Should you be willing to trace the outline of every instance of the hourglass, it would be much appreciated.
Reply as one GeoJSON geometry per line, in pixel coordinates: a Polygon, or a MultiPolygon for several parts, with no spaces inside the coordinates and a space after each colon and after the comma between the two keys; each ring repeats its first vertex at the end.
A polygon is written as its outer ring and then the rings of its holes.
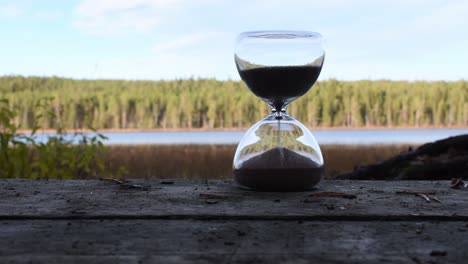
{"type": "Polygon", "coordinates": [[[266,117],[252,126],[244,135],[239,143],[234,157],[233,166],[234,180],[242,187],[250,189],[268,191],[298,191],[310,189],[318,183],[323,176],[323,158],[317,141],[310,131],[302,124],[286,113],[289,104],[309,91],[316,81],[321,71],[325,54],[321,35],[315,32],[295,31],[256,31],[241,33],[237,38],[235,50],[235,62],[240,76],[251,92],[268,104],[272,112],[266,117]]]}

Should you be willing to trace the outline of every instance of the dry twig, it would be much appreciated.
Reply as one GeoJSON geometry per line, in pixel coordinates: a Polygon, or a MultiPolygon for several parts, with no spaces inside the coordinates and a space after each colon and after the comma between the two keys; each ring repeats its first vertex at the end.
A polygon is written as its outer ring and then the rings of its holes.
{"type": "Polygon", "coordinates": [[[451,184],[450,188],[455,189],[459,189],[461,187],[467,188],[468,187],[468,183],[464,183],[463,179],[461,178],[452,178],[451,183],[451,184]]]}
{"type": "Polygon", "coordinates": [[[417,195],[421,194],[428,195],[435,195],[435,192],[433,191],[418,191],[408,190],[404,190],[402,191],[398,191],[395,193],[400,194],[410,194],[417,195]]]}
{"type": "Polygon", "coordinates": [[[431,198],[427,195],[426,194],[418,193],[417,196],[419,196],[426,200],[427,202],[431,202],[431,198]]]}
{"type": "Polygon", "coordinates": [[[129,184],[127,180],[126,179],[118,180],[120,179],[108,178],[101,178],[98,180],[106,181],[115,182],[113,183],[119,184],[120,187],[124,189],[137,189],[148,190],[150,186],[146,186],[134,184],[129,184]]]}
{"type": "Polygon", "coordinates": [[[316,192],[318,193],[313,193],[308,196],[311,197],[337,197],[341,198],[352,199],[357,198],[357,196],[353,194],[344,193],[340,192],[316,192]]]}
{"type": "Polygon", "coordinates": [[[200,193],[199,196],[204,198],[211,199],[226,199],[227,197],[227,196],[219,194],[202,193],[200,193]]]}
{"type": "Polygon", "coordinates": [[[218,202],[218,200],[210,199],[206,199],[205,202],[207,204],[217,204],[218,202]]]}
{"type": "Polygon", "coordinates": [[[434,191],[418,191],[408,190],[404,190],[402,191],[397,191],[396,194],[408,194],[417,196],[422,198],[426,201],[429,202],[433,201],[441,203],[441,200],[432,195],[436,195],[434,191]]]}
{"type": "Polygon", "coordinates": [[[135,189],[148,190],[150,186],[146,186],[134,184],[124,184],[126,183],[120,185],[120,187],[124,189],[135,189]]]}
{"type": "Polygon", "coordinates": [[[108,181],[113,182],[119,184],[124,184],[128,181],[126,179],[118,180],[120,179],[110,178],[99,178],[99,180],[104,181],[108,181]]]}

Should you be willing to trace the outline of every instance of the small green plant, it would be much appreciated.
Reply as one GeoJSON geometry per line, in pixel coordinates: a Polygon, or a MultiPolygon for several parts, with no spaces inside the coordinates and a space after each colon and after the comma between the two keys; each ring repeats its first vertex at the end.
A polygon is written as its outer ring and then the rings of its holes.
{"type": "Polygon", "coordinates": [[[11,178],[17,175],[25,175],[31,173],[30,152],[27,143],[33,143],[32,138],[18,133],[17,132],[18,128],[13,121],[16,116],[16,112],[9,108],[9,102],[5,99],[0,99],[0,178],[11,178]]]}
{"type": "Polygon", "coordinates": [[[81,132],[70,134],[64,130],[55,113],[50,108],[51,98],[38,101],[34,106],[35,114],[33,130],[28,134],[17,133],[21,124],[15,124],[19,110],[11,107],[7,99],[0,99],[0,178],[42,178],[61,179],[107,177],[119,177],[126,174],[126,169],[122,167],[116,171],[112,171],[104,165],[104,156],[108,151],[103,142],[107,138],[89,125],[90,134],[81,132]],[[54,121],[56,134],[44,140],[38,139],[37,131],[41,129],[39,125],[44,119],[54,121]]]}

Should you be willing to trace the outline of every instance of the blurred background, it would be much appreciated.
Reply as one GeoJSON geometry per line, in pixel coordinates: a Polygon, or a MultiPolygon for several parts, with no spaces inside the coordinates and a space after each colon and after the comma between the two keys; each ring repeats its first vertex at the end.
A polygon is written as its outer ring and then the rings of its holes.
{"type": "Polygon", "coordinates": [[[416,0],[412,1],[272,0],[231,1],[225,0],[84,0],[66,1],[0,0],[0,111],[0,128],[4,154],[0,155],[0,166],[5,172],[0,177],[32,177],[85,178],[113,175],[129,177],[182,177],[229,178],[235,146],[246,129],[268,114],[268,107],[250,93],[240,79],[233,61],[234,40],[243,31],[276,29],[317,31],[326,38],[326,59],[319,81],[309,93],[291,104],[288,112],[311,129],[322,147],[328,176],[336,175],[362,165],[379,161],[422,144],[455,135],[468,134],[468,88],[466,66],[468,59],[468,36],[463,30],[468,27],[468,1],[416,0]],[[63,167],[72,171],[52,171],[63,167]],[[72,157],[85,157],[77,162],[72,157]]]}

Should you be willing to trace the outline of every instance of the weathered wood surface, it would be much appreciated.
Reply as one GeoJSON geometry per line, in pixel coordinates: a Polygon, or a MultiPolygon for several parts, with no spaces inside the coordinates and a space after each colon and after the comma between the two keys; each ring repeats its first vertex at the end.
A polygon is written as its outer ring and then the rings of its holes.
{"type": "Polygon", "coordinates": [[[377,181],[324,181],[314,191],[282,193],[256,192],[239,189],[230,181],[212,181],[171,180],[172,184],[161,184],[159,180],[135,180],[130,183],[149,187],[145,189],[124,188],[112,182],[95,180],[75,181],[52,181],[0,180],[0,219],[127,219],[275,219],[292,220],[341,219],[345,217],[349,220],[371,219],[408,220],[412,219],[429,220],[468,220],[468,189],[451,190],[449,181],[377,181]],[[313,192],[328,191],[343,192],[356,195],[357,199],[351,199],[324,197],[309,197],[313,192]],[[406,190],[417,190],[425,192],[433,192],[441,202],[426,202],[422,197],[395,193],[406,190]]]}
{"type": "Polygon", "coordinates": [[[238,220],[229,221],[171,220],[23,220],[0,221],[0,262],[28,262],[28,260],[39,260],[47,263],[71,261],[78,263],[102,262],[107,263],[138,263],[161,262],[179,263],[185,261],[196,261],[204,263],[256,262],[267,263],[393,263],[428,263],[432,261],[439,263],[447,263],[454,262],[465,263],[468,256],[468,228],[466,222],[442,222],[388,221],[384,222],[350,221],[290,221],[258,220],[254,221],[238,220]]]}
{"type": "Polygon", "coordinates": [[[237,188],[231,181],[175,180],[136,180],[131,182],[148,188],[126,188],[113,182],[92,180],[84,181],[46,181],[2,180],[0,184],[0,263],[257,263],[466,263],[468,256],[468,188],[451,189],[448,181],[429,182],[421,181],[390,182],[358,181],[324,181],[315,191],[287,193],[254,192],[237,188]],[[332,197],[312,197],[308,195],[323,191],[342,192],[357,195],[355,199],[332,197]],[[439,201],[426,202],[421,196],[395,193],[407,190],[432,192],[439,201]]]}

